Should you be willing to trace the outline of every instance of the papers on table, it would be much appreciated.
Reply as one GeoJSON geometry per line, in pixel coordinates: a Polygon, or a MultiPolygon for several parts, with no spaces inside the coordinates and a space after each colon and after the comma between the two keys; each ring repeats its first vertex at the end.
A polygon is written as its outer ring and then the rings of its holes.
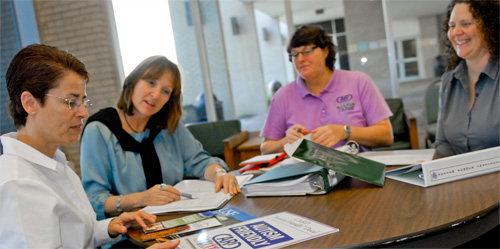
{"type": "Polygon", "coordinates": [[[377,151],[363,152],[358,154],[359,156],[375,161],[382,163],[388,166],[394,166],[409,165],[426,162],[432,160],[436,149],[416,149],[414,150],[404,150],[382,151],[377,151]]]}
{"type": "MultiPolygon", "coordinates": [[[[189,199],[184,197],[179,201],[172,202],[165,205],[155,206],[147,206],[141,210],[154,214],[160,214],[178,212],[196,212],[217,209],[223,207],[233,196],[225,193],[223,189],[216,193],[215,190],[215,183],[210,181],[202,180],[184,180],[173,186],[177,189],[182,192],[194,195],[198,197],[197,199],[189,199]]],[[[254,176],[252,175],[235,176],[241,188],[242,186],[254,176]]]]}

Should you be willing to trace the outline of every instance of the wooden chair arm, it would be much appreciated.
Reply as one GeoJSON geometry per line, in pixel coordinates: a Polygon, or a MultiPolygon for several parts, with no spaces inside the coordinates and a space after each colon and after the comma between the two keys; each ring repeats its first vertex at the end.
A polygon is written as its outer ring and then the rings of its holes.
{"type": "Polygon", "coordinates": [[[418,136],[417,126],[416,119],[410,111],[406,110],[405,109],[405,114],[407,118],[409,128],[409,132],[411,147],[413,149],[419,149],[419,145],[418,136]]]}
{"type": "Polygon", "coordinates": [[[241,132],[236,134],[223,140],[224,150],[224,154],[225,160],[229,168],[229,170],[236,170],[239,159],[239,153],[235,153],[235,148],[249,139],[249,132],[247,131],[243,131],[241,132]]]}

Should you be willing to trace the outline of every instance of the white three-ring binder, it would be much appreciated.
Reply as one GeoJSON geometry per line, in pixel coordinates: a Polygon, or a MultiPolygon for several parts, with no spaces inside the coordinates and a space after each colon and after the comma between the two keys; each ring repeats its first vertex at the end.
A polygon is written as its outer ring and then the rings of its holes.
{"type": "Polygon", "coordinates": [[[458,180],[495,172],[500,171],[500,147],[494,147],[488,149],[467,153],[408,166],[386,172],[386,177],[392,179],[424,187],[427,187],[440,184],[458,180]]]}

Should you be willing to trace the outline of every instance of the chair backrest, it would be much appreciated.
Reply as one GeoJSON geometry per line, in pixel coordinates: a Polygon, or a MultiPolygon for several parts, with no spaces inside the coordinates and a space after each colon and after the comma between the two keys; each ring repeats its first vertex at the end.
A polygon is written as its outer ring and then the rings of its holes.
{"type": "Polygon", "coordinates": [[[213,156],[215,156],[224,159],[224,149],[223,140],[241,131],[241,124],[240,120],[226,120],[224,121],[206,122],[194,123],[186,124],[186,126],[197,140],[202,144],[204,150],[205,150],[213,156]]]}
{"type": "Polygon", "coordinates": [[[440,80],[437,80],[429,85],[426,90],[425,93],[425,107],[427,119],[427,123],[429,124],[436,123],[439,109],[439,91],[441,84],[440,80]]]}
{"type": "Polygon", "coordinates": [[[376,148],[373,150],[379,151],[388,150],[411,149],[410,133],[409,124],[408,124],[402,99],[400,98],[388,98],[390,99],[385,99],[390,109],[393,114],[390,118],[391,125],[392,125],[394,140],[393,145],[386,147],[382,147],[376,148]]]}
{"type": "Polygon", "coordinates": [[[393,115],[390,119],[391,124],[393,129],[394,140],[409,140],[409,128],[408,124],[406,120],[406,115],[404,110],[404,106],[403,102],[401,98],[395,98],[391,99],[386,99],[387,104],[388,104],[393,115]]]}

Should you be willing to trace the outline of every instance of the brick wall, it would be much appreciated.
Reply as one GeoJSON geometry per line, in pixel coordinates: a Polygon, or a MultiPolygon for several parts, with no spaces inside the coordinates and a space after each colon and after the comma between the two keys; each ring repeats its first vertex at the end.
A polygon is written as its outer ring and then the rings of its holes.
{"type": "MultiPolygon", "coordinates": [[[[16,130],[12,120],[9,115],[7,106],[9,99],[6,87],[5,76],[7,70],[10,62],[14,55],[19,51],[20,47],[19,40],[14,23],[14,17],[12,11],[12,6],[10,1],[0,1],[0,67],[0,134],[2,134],[16,130]]],[[[0,146],[0,153],[1,151],[1,144],[0,146]]]]}
{"type": "MultiPolygon", "coordinates": [[[[90,83],[87,87],[87,94],[92,101],[93,105],[89,110],[90,114],[96,113],[99,109],[110,106],[115,106],[118,99],[121,88],[117,71],[117,63],[114,55],[115,47],[114,40],[111,34],[113,34],[113,29],[110,25],[109,10],[110,12],[110,1],[53,1],[39,0],[34,2],[35,15],[36,15],[41,43],[55,46],[61,49],[68,50],[83,62],[90,74],[90,83]]],[[[75,143],[69,146],[65,146],[61,148],[65,152],[68,159],[74,167],[77,174],[80,174],[80,161],[79,143],[75,143]]]]}

